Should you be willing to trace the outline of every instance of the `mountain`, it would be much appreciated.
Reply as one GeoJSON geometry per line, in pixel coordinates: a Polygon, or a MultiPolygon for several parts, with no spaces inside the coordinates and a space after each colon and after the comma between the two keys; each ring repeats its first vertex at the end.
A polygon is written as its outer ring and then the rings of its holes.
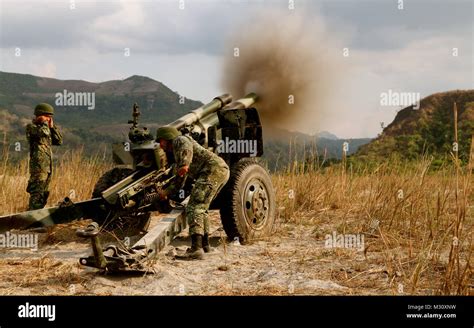
{"type": "Polygon", "coordinates": [[[340,139],[335,135],[327,131],[322,131],[318,133],[317,134],[317,135],[319,138],[335,140],[336,140],[340,139]]]}
{"type": "Polygon", "coordinates": [[[270,131],[265,132],[264,127],[264,157],[268,163],[268,167],[273,171],[284,169],[288,164],[296,162],[305,162],[309,164],[316,164],[313,162],[325,163],[329,163],[342,158],[343,152],[343,146],[347,141],[347,155],[353,154],[362,146],[373,140],[369,138],[356,138],[340,139],[328,132],[324,133],[319,133],[314,136],[299,132],[295,132],[282,129],[274,128],[270,131]]]}
{"type": "Polygon", "coordinates": [[[424,153],[433,155],[438,162],[448,157],[453,150],[454,134],[454,103],[456,103],[458,114],[458,125],[459,157],[464,163],[468,162],[471,143],[471,139],[474,132],[474,90],[456,90],[447,92],[437,93],[424,98],[420,101],[420,107],[417,111],[411,106],[400,110],[391,124],[387,126],[379,136],[369,143],[361,147],[355,154],[353,158],[365,160],[377,160],[386,159],[395,156],[402,159],[411,160],[415,159],[424,153]]]}
{"type": "MultiPolygon", "coordinates": [[[[46,102],[53,104],[55,108],[55,121],[60,127],[65,136],[63,146],[56,149],[55,154],[60,155],[70,149],[83,147],[86,155],[91,154],[109,152],[112,143],[126,140],[129,127],[128,121],[131,117],[132,106],[135,102],[139,104],[141,113],[140,122],[153,131],[160,125],[171,122],[191,110],[201,106],[200,102],[184,98],[184,104],[180,104],[180,95],[167,87],[162,83],[147,77],[135,75],[125,79],[95,83],[79,80],[62,80],[23,74],[0,72],[0,141],[12,151],[18,141],[24,151],[13,154],[10,158],[15,160],[15,155],[20,158],[27,155],[28,148],[23,129],[33,116],[33,109],[37,103],[46,102]],[[85,93],[91,97],[87,100],[94,100],[94,108],[89,110],[87,104],[66,105],[70,93],[85,93]]],[[[342,145],[346,140],[349,144],[349,154],[353,153],[360,146],[370,141],[370,139],[354,139],[348,140],[340,139],[328,132],[321,132],[315,136],[284,130],[272,130],[264,128],[264,156],[271,169],[280,169],[296,159],[302,160],[312,153],[318,154],[323,158],[340,158],[342,154],[342,145]]]]}
{"type": "Polygon", "coordinates": [[[55,118],[66,126],[74,128],[94,127],[106,124],[115,124],[126,123],[131,114],[131,108],[135,102],[139,104],[142,115],[142,120],[157,123],[164,123],[175,119],[188,111],[201,105],[200,102],[184,98],[184,104],[179,103],[179,95],[160,82],[146,77],[135,75],[123,80],[115,80],[99,83],[95,83],[79,80],[61,80],[22,74],[0,72],[0,108],[5,108],[11,113],[21,117],[32,117],[32,109],[38,102],[47,102],[55,105],[56,111],[55,118]],[[71,93],[81,92],[94,93],[95,108],[91,111],[85,106],[62,106],[57,104],[57,94],[64,94],[64,92],[71,93]]]}
{"type": "Polygon", "coordinates": [[[135,75],[123,80],[115,80],[99,83],[95,83],[79,80],[62,80],[23,74],[0,72],[0,118],[4,118],[3,123],[8,120],[9,124],[0,124],[1,137],[9,139],[10,143],[17,140],[26,146],[26,141],[24,137],[24,125],[33,117],[33,109],[37,103],[46,102],[53,104],[55,108],[55,121],[68,136],[64,148],[82,146],[89,152],[94,151],[102,144],[124,139],[128,130],[127,122],[131,117],[132,106],[135,102],[139,104],[141,114],[140,121],[152,128],[162,124],[171,122],[189,111],[201,105],[203,103],[185,98],[184,103],[180,103],[180,95],[167,87],[162,83],[146,77],[135,75]],[[91,111],[86,104],[81,106],[76,101],[76,105],[64,106],[65,102],[58,105],[59,95],[74,93],[86,93],[90,96],[88,100],[94,100],[94,107],[91,111]]]}

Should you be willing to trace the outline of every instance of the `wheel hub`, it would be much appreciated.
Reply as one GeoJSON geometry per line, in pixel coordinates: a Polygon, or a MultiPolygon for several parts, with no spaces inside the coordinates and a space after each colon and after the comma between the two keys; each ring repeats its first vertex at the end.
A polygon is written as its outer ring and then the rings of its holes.
{"type": "Polygon", "coordinates": [[[245,194],[244,205],[246,210],[245,215],[248,223],[253,229],[257,229],[262,228],[264,224],[267,217],[268,217],[269,203],[268,195],[264,184],[260,180],[256,179],[252,179],[247,185],[245,189],[245,194]]]}

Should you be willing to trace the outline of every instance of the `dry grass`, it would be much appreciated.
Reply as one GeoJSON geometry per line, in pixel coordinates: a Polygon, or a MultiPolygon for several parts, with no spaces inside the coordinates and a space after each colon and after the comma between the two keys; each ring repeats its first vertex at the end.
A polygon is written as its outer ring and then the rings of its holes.
{"type": "MultiPolygon", "coordinates": [[[[415,166],[381,165],[374,170],[356,173],[341,166],[334,166],[327,169],[308,169],[297,163],[285,173],[273,175],[278,207],[283,208],[276,229],[279,236],[287,236],[287,227],[297,227],[311,232],[315,239],[324,243],[324,236],[335,231],[340,234],[363,234],[365,238],[364,261],[355,260],[356,252],[344,249],[326,250],[311,250],[300,256],[302,263],[314,258],[320,261],[345,261],[345,267],[330,272],[330,278],[347,287],[364,291],[376,290],[382,284],[389,284],[393,294],[451,294],[466,295],[473,292],[472,266],[473,209],[472,174],[465,169],[446,168],[436,172],[429,172],[430,160],[422,160],[415,166]]],[[[76,200],[89,199],[96,179],[111,166],[98,158],[86,159],[80,151],[66,154],[56,164],[52,182],[49,205],[53,205],[74,191],[76,200]]],[[[26,189],[28,173],[26,160],[12,166],[5,155],[0,168],[0,214],[25,211],[28,195],[26,189]]],[[[36,280],[20,282],[25,286],[57,284],[66,288],[68,284],[82,282],[75,269],[49,259],[44,259],[39,262],[31,261],[20,267],[25,268],[29,266],[37,270],[36,280]]],[[[277,290],[253,291],[240,291],[244,294],[288,294],[287,289],[277,290]]],[[[17,270],[20,266],[10,263],[3,263],[11,269],[17,270]]],[[[12,273],[2,271],[1,275],[8,276],[12,273]]],[[[229,292],[223,289],[222,294],[229,292]]]]}
{"type": "Polygon", "coordinates": [[[9,260],[1,259],[0,264],[2,268],[0,272],[1,281],[2,295],[19,294],[49,295],[66,294],[77,294],[82,292],[82,286],[93,277],[90,275],[84,275],[83,270],[78,263],[73,264],[60,261],[46,255],[36,259],[9,260]]]}
{"type": "MultiPolygon", "coordinates": [[[[67,196],[75,200],[85,200],[90,198],[95,183],[102,174],[111,167],[111,164],[104,162],[99,155],[90,158],[84,157],[81,150],[71,152],[67,152],[60,160],[55,162],[50,190],[50,194],[47,206],[53,206],[64,199],[67,196]]],[[[28,180],[28,160],[25,159],[14,165],[8,161],[8,154],[4,152],[3,156],[3,160],[0,167],[0,215],[25,211],[27,207],[29,195],[26,193],[26,189],[28,180]]]]}
{"type": "MultiPolygon", "coordinates": [[[[383,271],[395,293],[408,294],[451,294],[466,295],[473,292],[472,268],[473,210],[472,175],[468,170],[446,168],[437,172],[429,172],[430,160],[425,159],[415,166],[381,165],[372,172],[353,173],[340,167],[332,167],[325,171],[307,169],[298,164],[284,174],[274,176],[274,184],[277,191],[277,203],[284,208],[281,221],[303,225],[313,230],[315,238],[324,240],[324,235],[336,230],[338,234],[362,234],[366,237],[364,255],[369,263],[382,262],[383,271]]],[[[348,286],[370,284],[372,270],[343,278],[348,286]]]]}

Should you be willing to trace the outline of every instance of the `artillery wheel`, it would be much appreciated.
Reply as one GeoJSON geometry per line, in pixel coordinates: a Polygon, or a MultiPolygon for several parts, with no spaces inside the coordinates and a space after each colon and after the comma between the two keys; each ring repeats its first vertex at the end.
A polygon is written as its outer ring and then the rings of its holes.
{"type": "Polygon", "coordinates": [[[242,244],[248,243],[253,239],[261,238],[267,236],[271,233],[275,218],[275,196],[270,176],[266,169],[259,164],[256,159],[250,158],[243,158],[232,167],[230,179],[224,189],[220,211],[221,220],[225,231],[229,239],[234,240],[237,236],[242,244]]]}
{"type": "MultiPolygon", "coordinates": [[[[141,213],[133,215],[123,215],[115,210],[110,208],[104,208],[104,210],[100,212],[92,219],[101,225],[101,229],[110,232],[112,232],[120,238],[135,235],[138,233],[147,229],[150,219],[150,213],[141,213]]],[[[92,195],[92,198],[101,197],[102,192],[134,172],[132,169],[126,168],[113,168],[103,174],[95,184],[92,195]]]]}

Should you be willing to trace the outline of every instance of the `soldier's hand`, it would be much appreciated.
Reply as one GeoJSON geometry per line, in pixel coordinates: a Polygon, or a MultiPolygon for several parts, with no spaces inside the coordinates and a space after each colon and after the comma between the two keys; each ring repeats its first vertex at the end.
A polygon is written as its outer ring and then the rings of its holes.
{"type": "Polygon", "coordinates": [[[41,124],[48,121],[48,117],[43,115],[39,116],[36,117],[36,122],[40,124],[41,124]]]}
{"type": "Polygon", "coordinates": [[[188,173],[189,167],[186,165],[181,167],[177,170],[177,172],[180,177],[183,177],[188,173]]]}
{"type": "Polygon", "coordinates": [[[166,200],[168,196],[166,192],[167,191],[161,190],[160,190],[158,194],[159,195],[159,199],[162,200],[166,200]]]}
{"type": "Polygon", "coordinates": [[[54,124],[53,122],[53,118],[51,117],[49,117],[49,122],[48,120],[49,128],[52,128],[54,124]]]}

